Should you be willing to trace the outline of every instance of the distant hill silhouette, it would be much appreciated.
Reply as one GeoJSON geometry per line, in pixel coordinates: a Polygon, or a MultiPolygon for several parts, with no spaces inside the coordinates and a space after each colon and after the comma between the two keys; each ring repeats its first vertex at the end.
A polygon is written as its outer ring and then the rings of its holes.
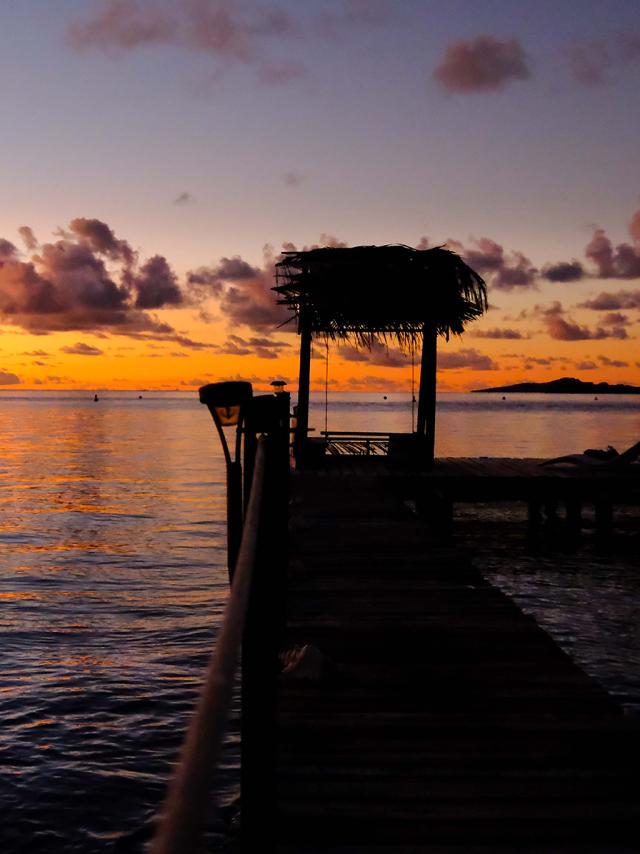
{"type": "Polygon", "coordinates": [[[473,390],[474,393],[543,393],[568,394],[640,394],[640,387],[622,384],[610,384],[606,382],[595,383],[591,382],[585,382],[575,378],[563,378],[551,381],[539,383],[533,382],[528,382],[505,386],[473,390]]]}

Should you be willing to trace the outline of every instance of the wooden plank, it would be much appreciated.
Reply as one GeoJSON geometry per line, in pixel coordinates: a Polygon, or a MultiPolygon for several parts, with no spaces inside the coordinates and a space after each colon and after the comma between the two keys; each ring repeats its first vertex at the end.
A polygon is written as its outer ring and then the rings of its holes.
{"type": "Polygon", "coordinates": [[[307,681],[283,678],[279,686],[279,725],[277,769],[278,851],[432,851],[515,850],[566,851],[631,851],[638,838],[637,770],[640,758],[640,732],[596,682],[585,675],[536,624],[479,574],[461,549],[438,546],[423,524],[402,505],[403,485],[447,482],[472,494],[474,482],[486,483],[488,490],[511,489],[526,470],[523,496],[540,482],[556,485],[560,479],[537,474],[537,461],[437,461],[433,474],[397,472],[386,461],[384,469],[354,461],[336,468],[327,480],[307,475],[296,480],[296,514],[302,519],[290,539],[290,574],[287,599],[289,645],[313,644],[324,656],[321,676],[307,681]]]}

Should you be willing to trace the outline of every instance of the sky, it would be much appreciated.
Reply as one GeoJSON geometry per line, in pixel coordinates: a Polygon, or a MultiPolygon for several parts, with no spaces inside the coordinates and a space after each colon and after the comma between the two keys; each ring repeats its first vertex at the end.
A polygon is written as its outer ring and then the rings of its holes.
{"type": "MultiPolygon", "coordinates": [[[[264,389],[272,379],[297,380],[298,335],[271,292],[275,264],[283,248],[398,243],[422,248],[447,244],[488,281],[490,310],[460,337],[439,345],[438,389],[453,391],[565,376],[640,384],[640,109],[640,25],[636,0],[554,2],[519,0],[296,0],[23,0],[4,4],[0,44],[0,75],[3,80],[0,155],[0,388],[191,389],[208,382],[241,377],[264,389]]],[[[410,390],[411,358],[393,345],[366,349],[330,346],[328,383],[333,390],[410,390]]],[[[313,387],[324,388],[326,347],[317,341],[312,368],[313,387]]]]}

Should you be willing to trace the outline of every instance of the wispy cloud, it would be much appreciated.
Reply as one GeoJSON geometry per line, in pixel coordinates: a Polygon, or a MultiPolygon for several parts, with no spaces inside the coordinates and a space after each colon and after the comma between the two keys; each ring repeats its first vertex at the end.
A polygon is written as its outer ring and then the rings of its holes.
{"type": "Polygon", "coordinates": [[[77,50],[97,49],[115,53],[142,48],[173,47],[209,58],[217,75],[239,65],[256,69],[258,78],[268,83],[287,82],[303,73],[302,66],[291,60],[283,63],[272,57],[272,44],[278,40],[287,39],[300,30],[298,22],[288,13],[274,4],[249,0],[187,0],[178,3],[165,0],[94,0],[84,18],[74,21],[68,32],[69,43],[77,50]]]}
{"type": "Polygon", "coordinates": [[[89,356],[98,356],[103,354],[103,350],[83,342],[78,342],[75,344],[61,347],[61,352],[67,354],[89,356]]]}
{"type": "Polygon", "coordinates": [[[195,200],[191,193],[184,191],[174,198],[172,204],[176,206],[186,206],[193,203],[195,200]]]}

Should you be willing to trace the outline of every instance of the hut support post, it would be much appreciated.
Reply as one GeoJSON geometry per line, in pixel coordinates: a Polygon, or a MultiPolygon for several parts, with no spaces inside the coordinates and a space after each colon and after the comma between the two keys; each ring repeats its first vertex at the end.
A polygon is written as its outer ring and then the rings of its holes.
{"type": "Polygon", "coordinates": [[[430,465],[434,462],[435,437],[436,395],[437,340],[437,330],[435,324],[426,324],[423,328],[423,344],[421,364],[417,419],[417,433],[423,443],[425,464],[430,465]]]}
{"type": "Polygon", "coordinates": [[[301,319],[300,336],[301,334],[298,396],[294,448],[297,462],[301,459],[308,435],[308,425],[310,378],[311,343],[312,339],[310,327],[303,316],[301,319]]]}

